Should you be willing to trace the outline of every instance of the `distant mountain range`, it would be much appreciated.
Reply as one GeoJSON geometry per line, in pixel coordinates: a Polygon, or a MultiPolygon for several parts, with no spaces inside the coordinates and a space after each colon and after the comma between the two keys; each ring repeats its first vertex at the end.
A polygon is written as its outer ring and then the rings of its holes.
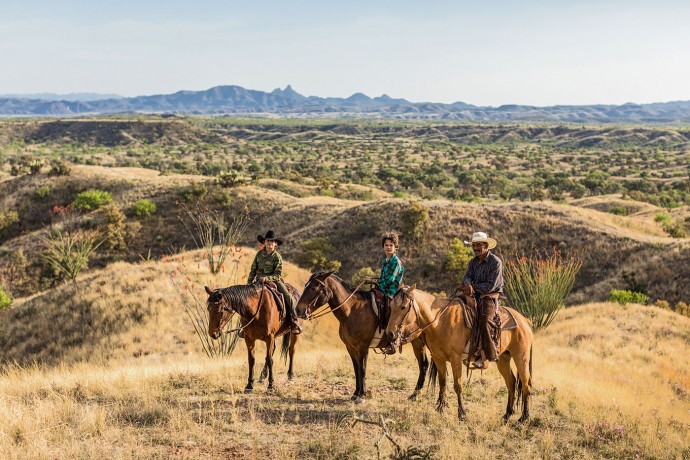
{"type": "Polygon", "coordinates": [[[690,101],[642,104],[567,106],[561,105],[542,107],[519,105],[506,105],[498,107],[483,107],[457,102],[451,104],[424,102],[416,103],[383,95],[373,98],[361,93],[356,93],[347,98],[318,97],[301,95],[289,85],[284,89],[276,89],[271,92],[250,90],[237,86],[219,86],[203,91],[180,91],[173,94],[130,97],[81,93],[63,96],[50,94],[24,95],[17,97],[0,96],[0,116],[67,116],[124,113],[207,114],[220,114],[254,116],[258,115],[271,116],[325,118],[378,118],[482,121],[515,121],[592,123],[622,122],[653,123],[690,122],[690,101]]]}
{"type": "Polygon", "coordinates": [[[121,98],[124,97],[116,94],[90,93],[70,93],[66,94],[48,93],[27,93],[23,94],[0,94],[0,99],[4,98],[19,99],[36,99],[48,101],[91,101],[107,99],[121,98]]]}

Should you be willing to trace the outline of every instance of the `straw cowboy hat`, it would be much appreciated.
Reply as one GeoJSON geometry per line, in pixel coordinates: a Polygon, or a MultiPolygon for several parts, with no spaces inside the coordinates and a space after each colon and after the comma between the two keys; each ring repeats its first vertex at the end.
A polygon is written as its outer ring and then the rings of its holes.
{"type": "Polygon", "coordinates": [[[492,249],[497,246],[497,242],[494,238],[489,238],[485,232],[475,232],[472,236],[471,241],[464,241],[464,244],[468,246],[474,243],[479,242],[484,242],[488,243],[488,249],[492,249]]]}
{"type": "Polygon", "coordinates": [[[258,242],[262,244],[266,241],[270,241],[271,240],[276,241],[278,246],[282,245],[283,242],[282,239],[278,238],[272,230],[270,230],[266,232],[265,236],[259,235],[257,237],[258,242]]]}

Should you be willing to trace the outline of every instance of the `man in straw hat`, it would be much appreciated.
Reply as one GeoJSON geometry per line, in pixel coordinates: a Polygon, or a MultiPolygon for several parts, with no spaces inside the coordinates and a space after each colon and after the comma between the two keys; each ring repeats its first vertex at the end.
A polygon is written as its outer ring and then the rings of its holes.
{"type": "Polygon", "coordinates": [[[292,333],[299,334],[302,330],[298,322],[297,315],[292,297],[286,288],[282,278],[282,257],[275,248],[283,244],[282,239],[278,238],[271,229],[263,236],[258,234],[257,239],[264,247],[256,255],[252,264],[248,278],[247,283],[252,284],[258,281],[263,282],[273,281],[284,298],[285,304],[290,314],[292,325],[292,333]]]}
{"type": "Polygon", "coordinates": [[[478,368],[487,368],[489,362],[498,360],[498,354],[494,343],[491,337],[491,332],[489,322],[494,320],[497,310],[499,298],[504,286],[503,277],[503,263],[497,256],[489,251],[497,246],[496,240],[489,238],[485,232],[474,232],[470,241],[464,241],[465,245],[471,246],[476,256],[470,262],[466,273],[462,281],[462,289],[465,295],[476,297],[478,309],[478,325],[481,338],[481,347],[478,357],[473,365],[478,368]]]}

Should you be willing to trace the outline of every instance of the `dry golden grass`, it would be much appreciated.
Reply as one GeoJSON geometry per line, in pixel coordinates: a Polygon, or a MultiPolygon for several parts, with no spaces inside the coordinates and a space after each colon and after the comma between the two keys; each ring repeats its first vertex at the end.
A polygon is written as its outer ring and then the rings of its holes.
{"type": "MultiPolygon", "coordinates": [[[[117,264],[80,279],[84,303],[93,305],[91,312],[110,313],[121,319],[133,316],[139,308],[150,308],[152,313],[109,335],[96,323],[89,344],[64,344],[56,366],[6,366],[0,375],[0,451],[7,459],[106,458],[375,458],[380,429],[370,425],[352,425],[353,416],[374,420],[385,416],[395,438],[404,446],[432,447],[437,458],[686,458],[690,453],[690,363],[684,358],[690,350],[690,320],[660,309],[636,305],[590,304],[564,310],[553,324],[536,338],[534,354],[534,393],[531,422],[525,426],[499,423],[507,397],[503,382],[495,367],[481,375],[475,373],[464,388],[469,420],[458,424],[454,397],[450,408],[440,416],[434,410],[435,395],[425,393],[419,402],[406,401],[416,378],[416,366],[410,349],[391,357],[370,356],[368,369],[370,397],[362,406],[348,401],[354,389],[353,369],[337,333],[337,324],[331,316],[307,327],[296,354],[296,381],[287,383],[285,364],[276,359],[276,392],[268,395],[260,384],[253,395],[241,394],[246,381],[246,357],[243,343],[230,358],[212,360],[204,357],[165,274],[182,268],[192,289],[201,289],[201,283],[222,285],[229,272],[210,278],[194,251],[167,262],[147,262],[136,265],[117,264]]],[[[14,311],[21,311],[34,301],[34,312],[18,321],[46,341],[61,340],[64,325],[38,322],[56,316],[39,314],[42,309],[67,313],[71,308],[64,286],[51,297],[21,301],[14,311]]],[[[288,280],[302,287],[309,274],[288,264],[288,280]]],[[[236,274],[241,276],[254,252],[245,248],[236,274]]],[[[390,455],[393,447],[384,439],[381,454],[390,455]]],[[[264,346],[258,346],[257,369],[263,361],[264,346]]]]}

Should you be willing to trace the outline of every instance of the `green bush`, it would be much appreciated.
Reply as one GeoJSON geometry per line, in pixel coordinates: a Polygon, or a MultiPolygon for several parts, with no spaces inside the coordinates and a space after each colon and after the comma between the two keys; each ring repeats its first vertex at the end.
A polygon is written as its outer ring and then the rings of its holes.
{"type": "Polygon", "coordinates": [[[690,305],[682,301],[680,301],[676,304],[675,308],[675,312],[684,316],[690,317],[690,305]]]}
{"type": "Polygon", "coordinates": [[[504,279],[506,287],[506,294],[511,306],[532,321],[534,331],[546,328],[553,320],[562,307],[565,299],[572,289],[576,276],[582,265],[582,260],[575,257],[563,257],[557,250],[552,253],[537,253],[531,257],[522,257],[514,261],[510,261],[506,266],[504,279]]]}
{"type": "Polygon", "coordinates": [[[340,268],[342,262],[335,260],[329,260],[328,255],[333,252],[333,247],[328,238],[317,238],[300,243],[300,250],[296,255],[295,260],[299,265],[313,272],[315,272],[321,269],[336,271],[340,268]]]}
{"type": "Polygon", "coordinates": [[[9,210],[11,211],[0,211],[0,236],[5,236],[11,233],[13,229],[19,221],[18,213],[15,211],[9,210]]]}
{"type": "Polygon", "coordinates": [[[119,250],[123,251],[127,249],[125,233],[125,223],[126,217],[118,207],[114,204],[110,204],[100,207],[96,215],[96,222],[99,233],[105,247],[110,250],[119,250]]]}
{"type": "Polygon", "coordinates": [[[92,189],[81,193],[76,197],[72,204],[73,208],[79,211],[88,212],[95,210],[104,205],[112,203],[112,197],[109,192],[96,189],[92,189]]]}
{"type": "Polygon", "coordinates": [[[39,199],[41,200],[49,196],[51,191],[50,187],[47,185],[40,185],[42,186],[37,186],[34,191],[34,195],[39,199]]]}
{"type": "Polygon", "coordinates": [[[0,309],[5,309],[12,305],[13,299],[10,292],[5,289],[4,286],[0,285],[0,309]]]}
{"type": "Polygon", "coordinates": [[[636,292],[628,290],[617,290],[615,289],[610,291],[609,297],[609,301],[618,303],[624,305],[630,303],[646,304],[649,300],[648,296],[641,292],[636,292]]]}
{"type": "MultiPolygon", "coordinates": [[[[380,276],[372,268],[368,267],[362,267],[356,272],[355,272],[350,281],[353,287],[357,286],[361,282],[365,279],[377,278],[380,276]]],[[[366,283],[359,289],[366,290],[371,290],[371,285],[366,283]]]]}
{"type": "Polygon", "coordinates": [[[61,160],[53,160],[51,163],[51,168],[49,172],[49,176],[67,176],[71,174],[71,165],[61,160]]]}
{"type": "Polygon", "coordinates": [[[418,202],[414,202],[409,208],[402,212],[401,219],[403,234],[407,237],[418,239],[423,235],[428,227],[430,218],[429,211],[427,207],[418,202]]]}
{"type": "Polygon", "coordinates": [[[445,268],[453,274],[457,282],[461,282],[467,270],[469,263],[475,255],[471,248],[465,245],[461,239],[454,238],[451,242],[448,252],[446,254],[445,268]]]}
{"type": "Polygon", "coordinates": [[[655,301],[654,306],[658,307],[659,308],[667,310],[671,310],[671,307],[669,302],[668,301],[659,299],[655,301]]]}
{"type": "Polygon", "coordinates": [[[149,217],[157,212],[157,208],[156,204],[151,201],[147,199],[140,199],[135,203],[133,208],[134,214],[138,217],[149,217]]]}
{"type": "Polygon", "coordinates": [[[657,213],[655,216],[655,222],[665,224],[670,224],[671,222],[671,217],[666,213],[657,213]]]}
{"type": "Polygon", "coordinates": [[[628,209],[623,206],[615,206],[609,209],[609,213],[616,215],[627,216],[628,214],[628,209]]]}

